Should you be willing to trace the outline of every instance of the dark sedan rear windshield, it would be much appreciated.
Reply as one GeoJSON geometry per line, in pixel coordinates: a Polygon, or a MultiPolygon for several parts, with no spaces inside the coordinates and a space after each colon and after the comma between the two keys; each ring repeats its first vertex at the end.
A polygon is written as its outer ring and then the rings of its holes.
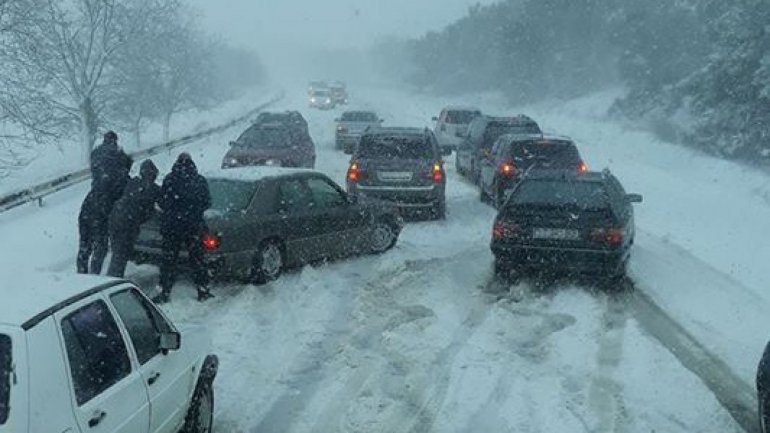
{"type": "Polygon", "coordinates": [[[371,159],[387,158],[408,159],[424,159],[433,157],[433,149],[431,143],[422,136],[417,137],[407,136],[379,136],[373,137],[369,136],[363,138],[359,145],[359,157],[371,159]]]}
{"type": "Polygon", "coordinates": [[[532,142],[513,142],[511,149],[511,155],[518,166],[524,169],[534,165],[546,169],[569,168],[576,168],[581,161],[579,153],[576,147],[568,142],[530,141],[532,142]]]}
{"type": "Polygon", "coordinates": [[[266,148],[285,147],[291,145],[291,135],[287,129],[275,127],[276,128],[252,127],[243,133],[236,141],[236,145],[243,147],[266,148]]]}
{"type": "Polygon", "coordinates": [[[4,425],[8,419],[10,407],[9,408],[11,387],[12,371],[11,346],[11,339],[6,335],[0,333],[0,425],[4,425]]]}
{"type": "Polygon", "coordinates": [[[341,119],[342,121],[359,122],[374,122],[378,120],[376,114],[369,112],[347,112],[342,115],[341,119]]]}
{"type": "Polygon", "coordinates": [[[453,124],[469,124],[473,119],[481,114],[480,112],[476,111],[467,111],[463,110],[461,111],[457,110],[447,111],[446,119],[446,123],[453,124]]]}
{"type": "Polygon", "coordinates": [[[244,181],[220,179],[211,179],[209,184],[211,199],[211,210],[227,213],[241,211],[246,209],[253,198],[258,184],[252,182],[244,181]]]}
{"type": "Polygon", "coordinates": [[[608,197],[602,183],[596,182],[562,180],[558,179],[549,180],[534,180],[524,181],[516,190],[508,204],[519,205],[571,206],[576,206],[582,209],[606,209],[609,205],[608,197]]]}

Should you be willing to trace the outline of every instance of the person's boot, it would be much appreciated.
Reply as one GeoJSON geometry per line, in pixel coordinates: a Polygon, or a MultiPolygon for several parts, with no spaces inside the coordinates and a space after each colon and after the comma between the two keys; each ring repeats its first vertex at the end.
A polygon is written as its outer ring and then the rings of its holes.
{"type": "Polygon", "coordinates": [[[209,299],[214,297],[214,295],[210,293],[209,289],[206,287],[202,286],[198,286],[197,288],[198,294],[198,300],[199,302],[203,302],[209,299]]]}

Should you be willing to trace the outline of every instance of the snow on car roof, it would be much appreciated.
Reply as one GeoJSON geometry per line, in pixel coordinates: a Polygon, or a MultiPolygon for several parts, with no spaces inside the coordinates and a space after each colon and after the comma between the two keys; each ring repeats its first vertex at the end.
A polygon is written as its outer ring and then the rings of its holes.
{"type": "Polygon", "coordinates": [[[0,287],[0,296],[4,301],[0,303],[0,324],[20,327],[26,322],[56,305],[61,304],[90,290],[106,284],[117,283],[121,281],[117,279],[90,275],[61,273],[57,274],[35,272],[30,274],[15,275],[4,279],[5,283],[0,287]]]}
{"type": "Polygon", "coordinates": [[[446,111],[468,111],[472,112],[481,111],[479,108],[471,106],[461,106],[457,105],[459,106],[448,106],[443,109],[446,111]]]}
{"type": "Polygon", "coordinates": [[[297,168],[289,168],[269,166],[248,166],[244,167],[231,168],[223,169],[223,168],[212,170],[202,173],[207,179],[220,179],[244,181],[249,181],[254,182],[268,178],[281,177],[304,173],[318,173],[314,170],[297,168]]]}

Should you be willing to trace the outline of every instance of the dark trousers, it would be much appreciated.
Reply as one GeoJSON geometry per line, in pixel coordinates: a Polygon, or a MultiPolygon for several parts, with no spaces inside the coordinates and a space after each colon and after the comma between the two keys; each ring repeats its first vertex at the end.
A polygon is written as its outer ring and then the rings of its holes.
{"type": "Polygon", "coordinates": [[[188,252],[189,263],[192,270],[192,275],[193,281],[199,292],[208,292],[207,288],[209,281],[209,276],[207,267],[204,258],[204,253],[199,230],[193,230],[189,231],[185,231],[163,232],[163,258],[160,270],[160,279],[159,283],[162,289],[164,296],[168,296],[175,282],[179,255],[180,251],[185,250],[188,252]]]}
{"type": "Polygon", "coordinates": [[[108,230],[108,221],[107,217],[89,216],[80,215],[79,220],[79,249],[77,257],[77,272],[83,274],[89,273],[96,274],[100,274],[102,269],[103,263],[109,249],[108,230]],[[89,266],[89,258],[90,260],[90,269],[89,266]]]}
{"type": "Polygon", "coordinates": [[[109,239],[112,255],[108,269],[107,275],[114,277],[123,278],[127,264],[133,255],[135,242],[138,236],[138,230],[133,228],[129,230],[116,230],[111,227],[109,239]]]}

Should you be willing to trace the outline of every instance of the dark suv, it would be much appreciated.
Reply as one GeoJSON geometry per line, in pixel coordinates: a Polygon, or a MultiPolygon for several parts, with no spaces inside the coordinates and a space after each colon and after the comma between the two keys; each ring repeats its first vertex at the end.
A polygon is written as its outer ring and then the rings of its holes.
{"type": "Polygon", "coordinates": [[[316,155],[314,144],[309,134],[306,123],[302,117],[291,114],[277,119],[268,115],[264,114],[231,144],[231,148],[223,158],[222,167],[229,168],[245,166],[266,165],[293,167],[314,168],[316,155]]]}
{"type": "Polygon", "coordinates": [[[583,161],[575,144],[570,140],[566,138],[538,135],[504,135],[496,141],[490,154],[481,160],[479,182],[481,202],[491,201],[498,208],[503,204],[508,194],[525,173],[535,170],[546,170],[587,171],[587,166],[583,161]]]}
{"type": "Polygon", "coordinates": [[[394,202],[401,210],[429,211],[431,216],[437,219],[444,219],[446,209],[445,192],[446,178],[440,150],[433,132],[428,129],[410,128],[383,128],[363,134],[358,146],[353,155],[347,175],[347,189],[353,195],[377,198],[394,202]]]}
{"type": "Polygon", "coordinates": [[[496,217],[492,233],[491,249],[495,257],[495,271],[497,275],[521,274],[529,270],[536,270],[556,272],[597,274],[616,283],[625,276],[625,271],[635,233],[633,204],[643,201],[640,194],[627,194],[617,178],[606,169],[604,172],[570,173],[562,171],[531,173],[522,179],[496,217]]]}
{"type": "Polygon", "coordinates": [[[480,169],[480,162],[485,156],[490,154],[493,146],[499,137],[508,134],[542,134],[540,127],[535,121],[524,115],[509,117],[496,117],[483,115],[477,117],[470,123],[467,133],[459,143],[456,155],[456,166],[459,173],[477,182],[479,177],[480,169]]]}

